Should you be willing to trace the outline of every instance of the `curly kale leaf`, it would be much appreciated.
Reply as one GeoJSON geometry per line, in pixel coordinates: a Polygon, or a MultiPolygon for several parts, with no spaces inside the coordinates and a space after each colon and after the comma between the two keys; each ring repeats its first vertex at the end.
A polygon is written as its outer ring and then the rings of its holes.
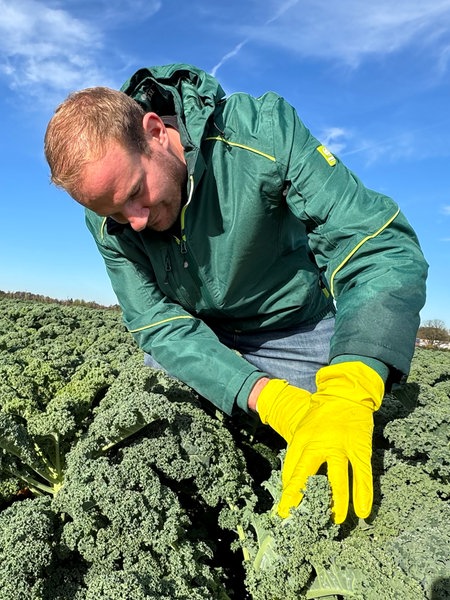
{"type": "Polygon", "coordinates": [[[405,573],[419,582],[425,590],[430,591],[434,580],[443,576],[450,577],[450,529],[443,524],[450,523],[450,506],[447,500],[450,496],[450,486],[432,478],[415,465],[400,460],[394,455],[385,456],[387,469],[381,480],[381,490],[383,498],[374,526],[378,541],[405,573]]]}
{"type": "MultiPolygon", "coordinates": [[[[331,496],[327,478],[321,475],[309,478],[304,498],[299,507],[292,509],[289,517],[283,520],[274,512],[257,514],[253,504],[249,503],[239,514],[233,513],[234,520],[239,519],[245,535],[241,541],[245,554],[246,586],[253,600],[274,600],[303,598],[314,574],[313,559],[317,554],[320,543],[326,540],[328,544],[332,544],[340,529],[332,523],[330,505],[331,496]]],[[[281,484],[272,478],[269,484],[278,501],[281,494],[281,484]]],[[[230,521],[230,513],[226,518],[230,521]]]]}
{"type": "MultiPolygon", "coordinates": [[[[226,577],[215,556],[215,543],[193,519],[198,520],[206,503],[201,496],[201,484],[190,498],[176,478],[181,463],[172,471],[159,457],[165,435],[177,451],[184,453],[183,464],[200,466],[205,473],[211,468],[215,477],[221,469],[214,471],[214,464],[242,466],[239,460],[231,459],[231,452],[237,452],[225,433],[227,455],[217,461],[214,455],[215,436],[221,434],[208,418],[190,432],[190,424],[203,414],[193,394],[167,378],[144,367],[129,364],[94,411],[86,434],[77,439],[66,457],[64,483],[50,504],[56,533],[52,536],[54,547],[53,563],[43,562],[46,576],[42,584],[39,573],[29,579],[39,592],[41,600],[85,599],[110,600],[122,598],[125,589],[136,598],[164,598],[176,600],[221,598],[228,600],[224,585],[226,577]],[[201,455],[201,445],[191,452],[198,431],[205,425],[203,435],[211,457],[201,455]]],[[[28,544],[35,531],[31,528],[23,543],[28,544]]],[[[215,481],[215,494],[219,494],[220,481],[215,481]]],[[[222,491],[223,502],[228,490],[225,484],[222,491]]],[[[193,477],[193,468],[188,477],[193,477]]]]}
{"type": "Polygon", "coordinates": [[[0,598],[4,600],[14,598],[25,598],[29,600],[40,600],[44,597],[46,586],[46,576],[53,559],[53,545],[56,525],[56,517],[51,510],[49,496],[37,499],[20,501],[0,513],[0,598]]]}
{"type": "Polygon", "coordinates": [[[448,381],[450,377],[449,367],[450,359],[449,353],[445,351],[429,350],[425,350],[417,347],[412,362],[411,372],[408,381],[434,387],[442,381],[448,381]]]}
{"type": "Polygon", "coordinates": [[[179,490],[189,488],[190,496],[195,489],[196,499],[212,507],[229,500],[233,502],[243,494],[246,483],[246,469],[243,455],[238,449],[230,433],[221,421],[207,414],[202,407],[198,398],[190,389],[159,371],[153,370],[131,361],[110,388],[96,411],[95,418],[89,429],[88,436],[98,441],[98,445],[105,451],[125,438],[143,429],[143,435],[151,439],[144,459],[149,466],[177,484],[179,490]]]}
{"type": "Polygon", "coordinates": [[[450,398],[435,388],[421,385],[418,398],[422,405],[417,406],[413,412],[404,418],[394,420],[387,424],[384,430],[384,435],[392,444],[398,456],[407,459],[413,460],[415,465],[421,464],[426,472],[433,477],[438,477],[445,481],[450,481],[450,431],[449,426],[450,398]]]}
{"type": "Polygon", "coordinates": [[[355,569],[346,569],[338,568],[333,563],[329,568],[325,568],[321,565],[315,567],[316,573],[316,579],[306,593],[306,598],[314,600],[321,598],[329,598],[337,595],[346,598],[356,598],[358,595],[355,588],[364,580],[364,571],[355,569]]]}
{"type": "Polygon", "coordinates": [[[63,543],[72,551],[78,552],[82,558],[102,572],[109,572],[117,581],[135,579],[147,594],[176,599],[189,597],[189,590],[198,589],[198,598],[214,597],[221,587],[219,572],[207,565],[212,556],[212,550],[205,541],[190,537],[191,521],[179,502],[177,494],[164,483],[146,461],[147,446],[151,446],[151,439],[139,438],[130,445],[123,446],[111,456],[100,456],[95,453],[92,439],[79,443],[76,448],[67,458],[68,465],[65,484],[54,500],[54,507],[66,516],[62,539],[63,543]]]}

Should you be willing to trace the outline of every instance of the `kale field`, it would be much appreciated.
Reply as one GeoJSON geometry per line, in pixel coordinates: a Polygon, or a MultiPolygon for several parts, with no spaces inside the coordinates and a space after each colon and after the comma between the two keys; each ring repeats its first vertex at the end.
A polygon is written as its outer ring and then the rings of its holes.
{"type": "Polygon", "coordinates": [[[343,526],[334,525],[329,515],[330,494],[324,473],[310,478],[303,503],[282,521],[273,509],[280,495],[280,463],[284,452],[279,437],[245,417],[232,419],[220,414],[181,383],[143,365],[143,357],[122,325],[119,311],[1,297],[0,306],[0,600],[292,600],[296,599],[359,600],[450,600],[450,352],[417,349],[408,384],[387,396],[376,416],[374,445],[375,503],[371,518],[362,522],[351,513],[343,526]]]}

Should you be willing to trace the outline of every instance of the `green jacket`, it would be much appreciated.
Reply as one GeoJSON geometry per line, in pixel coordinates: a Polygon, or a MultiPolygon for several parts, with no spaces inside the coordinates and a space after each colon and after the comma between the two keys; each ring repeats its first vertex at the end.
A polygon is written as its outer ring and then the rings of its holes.
{"type": "Polygon", "coordinates": [[[392,199],[368,189],[305,128],[292,106],[273,92],[256,99],[242,92],[226,97],[216,79],[195,67],[180,64],[140,70],[121,88],[145,107],[163,116],[176,114],[188,170],[188,200],[180,216],[180,234],[134,231],[86,210],[87,224],[104,259],[127,326],[141,348],[152,355],[163,367],[230,415],[236,405],[246,410],[248,392],[262,373],[235,352],[221,344],[213,331],[217,327],[231,331],[271,330],[316,322],[337,308],[336,327],[330,350],[330,362],[358,357],[373,365],[371,358],[388,365],[392,382],[408,373],[425,293],[426,264],[414,232],[392,199]]]}

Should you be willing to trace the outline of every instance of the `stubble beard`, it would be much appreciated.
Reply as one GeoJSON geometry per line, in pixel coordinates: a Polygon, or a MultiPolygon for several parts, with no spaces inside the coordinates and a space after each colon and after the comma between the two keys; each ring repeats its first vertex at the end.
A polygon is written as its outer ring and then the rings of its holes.
{"type": "Polygon", "coordinates": [[[161,203],[166,209],[167,218],[160,223],[157,218],[155,224],[149,224],[148,228],[154,231],[161,232],[167,231],[173,227],[179,219],[181,211],[187,200],[187,169],[186,164],[173,154],[169,153],[164,159],[160,157],[161,167],[165,171],[166,179],[166,185],[168,194],[168,198],[161,203]]]}

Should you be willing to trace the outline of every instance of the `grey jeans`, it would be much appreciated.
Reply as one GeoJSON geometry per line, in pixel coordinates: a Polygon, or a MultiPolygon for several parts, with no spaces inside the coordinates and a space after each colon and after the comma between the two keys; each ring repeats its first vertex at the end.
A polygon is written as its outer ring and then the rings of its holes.
{"type": "MultiPolygon", "coordinates": [[[[230,333],[222,331],[214,331],[222,343],[228,347],[238,352],[249,362],[262,371],[276,378],[285,379],[293,385],[314,392],[316,388],[315,383],[315,375],[320,368],[328,364],[330,340],[334,330],[334,317],[329,317],[313,325],[281,330],[246,333],[230,333]]],[[[145,354],[144,363],[148,366],[155,368],[163,368],[149,354],[145,354]]]]}

